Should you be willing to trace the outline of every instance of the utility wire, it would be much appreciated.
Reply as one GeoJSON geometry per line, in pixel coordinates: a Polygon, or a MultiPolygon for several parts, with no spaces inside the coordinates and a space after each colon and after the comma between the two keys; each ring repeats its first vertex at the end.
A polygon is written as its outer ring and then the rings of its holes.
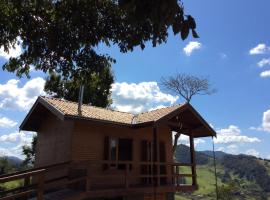
{"type": "Polygon", "coordinates": [[[216,161],[215,148],[214,139],[212,136],[213,151],[213,159],[214,165],[215,179],[216,194],[216,200],[218,200],[219,199],[218,190],[217,175],[216,165],[216,161]]]}

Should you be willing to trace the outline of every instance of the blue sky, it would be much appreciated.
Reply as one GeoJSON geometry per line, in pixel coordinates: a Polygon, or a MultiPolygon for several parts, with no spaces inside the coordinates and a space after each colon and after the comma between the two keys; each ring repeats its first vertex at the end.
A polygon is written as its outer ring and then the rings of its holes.
{"type": "MultiPolygon", "coordinates": [[[[113,66],[116,82],[112,88],[114,107],[120,110],[138,112],[183,102],[181,98],[167,92],[159,85],[161,76],[169,76],[178,73],[187,73],[199,76],[208,77],[213,86],[219,91],[211,96],[196,96],[191,103],[214,128],[219,133],[216,142],[216,148],[234,154],[243,153],[270,158],[270,89],[270,29],[268,25],[270,2],[266,0],[256,1],[246,0],[212,1],[208,0],[200,1],[190,0],[184,2],[186,11],[194,16],[197,23],[197,28],[200,38],[196,40],[190,37],[183,42],[178,35],[174,36],[171,32],[167,43],[154,48],[149,43],[143,51],[137,48],[132,52],[125,54],[120,53],[117,47],[106,48],[99,45],[98,50],[114,57],[118,61],[113,66]]],[[[22,78],[20,81],[14,74],[0,71],[0,154],[20,155],[21,145],[31,142],[32,133],[18,132],[18,127],[37,95],[42,94],[45,74],[31,71],[31,79],[22,78]]],[[[211,149],[211,139],[197,140],[197,150],[211,149]]],[[[9,55],[5,55],[0,49],[0,66],[4,64],[9,55]]],[[[182,138],[182,142],[186,143],[186,138],[182,138]]],[[[14,55],[19,52],[14,50],[14,55]]]]}

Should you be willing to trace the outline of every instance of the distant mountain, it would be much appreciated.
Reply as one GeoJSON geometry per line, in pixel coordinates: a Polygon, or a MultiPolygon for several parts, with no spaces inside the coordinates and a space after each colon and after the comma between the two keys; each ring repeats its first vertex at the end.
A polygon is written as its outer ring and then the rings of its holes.
{"type": "MultiPolygon", "coordinates": [[[[215,155],[217,159],[222,159],[224,156],[229,155],[231,155],[221,151],[215,151],[215,155]]],[[[207,155],[211,157],[213,157],[213,151],[207,150],[203,151],[199,151],[199,152],[207,155]]]]}
{"type": "Polygon", "coordinates": [[[17,157],[13,156],[8,156],[5,158],[7,158],[9,162],[15,165],[21,165],[23,161],[23,160],[17,157]]]}
{"type": "MultiPolygon", "coordinates": [[[[175,154],[175,160],[181,163],[190,163],[190,148],[188,146],[181,144],[177,146],[175,154]]],[[[202,152],[196,152],[195,156],[196,162],[197,164],[202,165],[208,164],[211,159],[212,159],[211,156],[208,155],[202,152]]]]}
{"type": "Polygon", "coordinates": [[[4,160],[6,160],[8,164],[14,167],[18,167],[22,164],[23,160],[17,157],[11,156],[3,156],[1,157],[0,158],[0,168],[3,164],[4,162],[5,164],[4,160]]]}
{"type": "MultiPolygon", "coordinates": [[[[218,187],[220,187],[223,192],[227,192],[227,194],[232,196],[227,199],[243,200],[247,199],[270,200],[270,190],[270,162],[269,160],[247,155],[233,155],[225,153],[221,151],[216,151],[216,161],[218,168],[217,178],[218,180],[218,187]]],[[[188,194],[184,195],[187,199],[202,200],[200,199],[209,200],[215,198],[214,178],[213,163],[213,151],[198,151],[195,155],[196,157],[198,180],[200,186],[198,191],[193,194],[188,194]],[[204,184],[207,183],[211,182],[211,184],[204,184]]],[[[184,163],[190,163],[190,147],[183,145],[178,145],[175,155],[175,160],[184,163]]]]}

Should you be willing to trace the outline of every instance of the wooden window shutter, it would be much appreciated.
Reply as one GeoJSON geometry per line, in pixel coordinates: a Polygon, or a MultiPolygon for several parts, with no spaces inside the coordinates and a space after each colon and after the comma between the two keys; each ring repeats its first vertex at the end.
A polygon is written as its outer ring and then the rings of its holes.
{"type": "Polygon", "coordinates": [[[148,146],[148,142],[145,140],[144,139],[141,143],[141,160],[144,161],[149,161],[147,160],[148,146]]]}

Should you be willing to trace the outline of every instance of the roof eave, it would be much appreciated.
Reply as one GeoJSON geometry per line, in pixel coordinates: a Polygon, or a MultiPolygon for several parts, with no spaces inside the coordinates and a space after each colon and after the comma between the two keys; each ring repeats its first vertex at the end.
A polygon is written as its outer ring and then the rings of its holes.
{"type": "Polygon", "coordinates": [[[132,128],[136,129],[137,128],[141,128],[150,126],[154,124],[154,121],[145,122],[136,124],[124,123],[112,121],[106,120],[104,120],[92,118],[82,116],[68,115],[64,115],[64,119],[73,119],[89,121],[93,122],[97,122],[110,125],[115,125],[119,126],[132,128]]]}
{"type": "Polygon", "coordinates": [[[39,96],[34,104],[28,113],[19,127],[19,131],[24,130],[26,129],[24,127],[29,118],[37,106],[39,104],[43,105],[46,108],[59,118],[60,120],[64,120],[64,113],[63,113],[59,110],[53,106],[45,100],[40,96],[39,96]]]}
{"type": "Polygon", "coordinates": [[[190,110],[201,122],[208,130],[211,135],[203,136],[204,137],[210,137],[208,136],[216,137],[216,133],[213,129],[203,118],[193,107],[190,103],[186,102],[186,103],[182,105],[173,111],[166,115],[155,121],[155,124],[159,124],[169,119],[176,114],[181,112],[186,109],[190,109],[190,110]]]}

